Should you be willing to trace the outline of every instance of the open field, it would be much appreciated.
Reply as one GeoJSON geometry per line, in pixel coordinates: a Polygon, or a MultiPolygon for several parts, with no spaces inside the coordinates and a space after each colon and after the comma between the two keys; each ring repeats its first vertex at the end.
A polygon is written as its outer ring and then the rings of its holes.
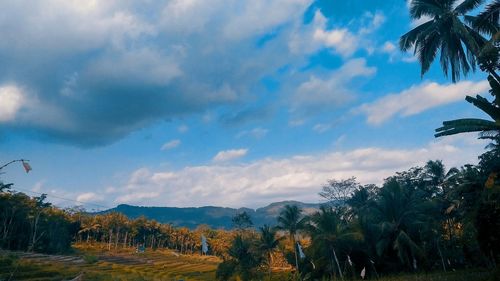
{"type": "Polygon", "coordinates": [[[12,280],[68,280],[80,275],[83,280],[189,280],[214,280],[216,266],[220,262],[218,258],[195,255],[190,256],[178,255],[174,251],[166,250],[151,251],[141,254],[136,254],[132,249],[108,252],[101,251],[97,248],[81,248],[77,247],[76,256],[53,256],[36,254],[16,253],[3,254],[0,261],[0,280],[8,280],[12,274],[12,280]]]}
{"type": "MultiPolygon", "coordinates": [[[[215,280],[215,270],[220,260],[216,258],[197,255],[179,255],[172,251],[168,250],[147,251],[142,254],[136,254],[133,249],[124,249],[108,252],[99,247],[85,247],[77,244],[75,254],[70,256],[33,254],[18,252],[3,252],[0,256],[0,280],[18,280],[43,281],[70,280],[78,276],[83,280],[184,280],[215,280]]],[[[495,276],[491,273],[479,270],[411,275],[403,275],[384,277],[377,280],[386,281],[437,281],[500,280],[499,276],[495,276]]],[[[285,277],[286,273],[282,272],[283,275],[275,274],[273,280],[291,280],[285,277]]]]}

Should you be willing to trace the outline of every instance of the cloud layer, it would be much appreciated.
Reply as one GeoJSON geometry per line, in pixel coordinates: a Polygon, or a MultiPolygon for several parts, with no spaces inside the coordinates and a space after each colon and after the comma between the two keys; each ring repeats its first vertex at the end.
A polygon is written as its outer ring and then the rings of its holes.
{"type": "Polygon", "coordinates": [[[53,139],[83,146],[101,145],[112,142],[159,120],[180,117],[224,105],[237,105],[254,94],[251,89],[265,75],[274,72],[286,62],[293,61],[287,47],[290,34],[311,2],[307,0],[277,1],[185,1],[149,2],[121,1],[89,2],[52,0],[47,2],[18,1],[7,3],[2,7],[4,16],[0,20],[0,30],[4,39],[0,44],[0,57],[3,63],[0,84],[2,100],[6,100],[0,120],[0,125],[37,131],[53,139]],[[286,28],[272,41],[255,49],[255,41],[280,27],[286,28]],[[22,89],[22,95],[15,91],[11,88],[22,89]]]}
{"type": "MultiPolygon", "coordinates": [[[[443,159],[448,168],[473,161],[482,149],[485,144],[476,140],[473,135],[468,138],[447,138],[429,143],[426,147],[411,149],[387,149],[370,147],[341,152],[331,151],[315,155],[297,155],[292,157],[278,159],[266,158],[242,164],[226,165],[213,164],[187,167],[177,170],[156,171],[146,168],[141,168],[135,171],[122,186],[115,188],[115,203],[126,203],[163,206],[192,206],[194,201],[197,206],[212,205],[238,207],[247,206],[251,207],[262,206],[274,201],[293,199],[314,202],[320,201],[317,194],[328,179],[344,179],[355,175],[361,183],[381,183],[384,178],[416,165],[422,165],[430,159],[443,159]]],[[[221,155],[240,155],[236,151],[221,153],[221,155]]]]}
{"type": "Polygon", "coordinates": [[[436,107],[463,100],[466,95],[474,95],[484,93],[489,89],[489,85],[487,81],[481,81],[477,82],[469,81],[462,81],[455,84],[448,84],[444,85],[433,82],[425,82],[421,84],[413,86],[398,93],[387,95],[371,103],[363,104],[356,111],[366,114],[368,123],[374,125],[379,125],[396,115],[404,117],[414,115],[430,109],[436,107]]]}
{"type": "Polygon", "coordinates": [[[218,152],[213,158],[214,163],[215,162],[225,162],[233,160],[239,158],[243,157],[247,154],[248,150],[249,149],[230,149],[232,150],[227,150],[218,152]]]}

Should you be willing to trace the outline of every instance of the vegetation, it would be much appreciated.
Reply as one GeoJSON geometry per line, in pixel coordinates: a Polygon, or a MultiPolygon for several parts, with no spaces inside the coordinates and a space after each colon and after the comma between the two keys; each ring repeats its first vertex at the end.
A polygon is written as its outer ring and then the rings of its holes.
{"type": "Polygon", "coordinates": [[[203,225],[194,230],[140,217],[131,219],[121,213],[89,214],[79,209],[62,210],[46,202],[46,196],[32,197],[11,190],[12,184],[0,184],[0,248],[8,251],[0,259],[1,278],[37,279],[60,280],[85,272],[88,280],[148,280],[181,275],[190,280],[316,280],[356,279],[362,277],[384,280],[405,280],[404,274],[416,280],[486,280],[499,277],[498,270],[491,274],[500,261],[500,122],[500,79],[498,75],[500,51],[499,36],[500,0],[490,1],[478,15],[468,14],[486,2],[479,0],[413,0],[410,6],[410,14],[415,20],[427,15],[430,19],[401,37],[400,48],[405,51],[413,48],[422,66],[422,75],[426,73],[438,54],[443,72],[455,82],[478,67],[488,75],[492,102],[480,96],[465,98],[493,120],[471,118],[446,121],[437,131],[436,137],[469,132],[480,132],[479,138],[491,140],[486,152],[479,156],[479,163],[446,170],[441,161],[429,161],[423,166],[399,172],[385,180],[381,186],[359,184],[355,178],[328,181],[319,195],[329,201],[316,212],[306,216],[297,205],[286,205],[276,218],[276,227],[266,225],[255,231],[250,215],[244,211],[231,219],[236,231],[213,229],[203,225]],[[81,257],[81,263],[60,262],[74,259],[62,257],[44,267],[29,259],[37,256],[32,254],[19,257],[16,251],[36,252],[49,254],[68,253],[81,257]],[[201,235],[207,237],[210,257],[201,255],[201,235]]]}
{"type": "MultiPolygon", "coordinates": [[[[265,225],[256,231],[248,217],[240,214],[233,220],[239,228],[235,230],[215,230],[203,225],[194,230],[160,223],[143,218],[129,219],[121,213],[89,214],[79,209],[62,210],[45,203],[43,196],[32,198],[4,187],[0,195],[1,224],[3,228],[2,249],[46,253],[68,253],[82,257],[82,266],[99,268],[106,264],[109,255],[128,254],[128,259],[137,260],[141,253],[133,254],[143,246],[147,255],[168,255],[170,261],[201,259],[201,234],[208,238],[209,255],[215,258],[209,271],[220,280],[231,280],[236,277],[242,280],[283,280],[287,274],[303,280],[331,280],[341,278],[358,278],[363,268],[368,278],[403,273],[447,272],[480,268],[478,276],[488,276],[486,272],[500,262],[500,251],[497,234],[500,230],[498,201],[500,194],[500,182],[489,180],[491,168],[490,151],[486,151],[477,166],[467,165],[447,171],[441,161],[429,161],[424,167],[415,167],[387,178],[381,186],[361,185],[351,178],[345,186],[350,191],[346,196],[345,189],[330,198],[346,197],[343,203],[327,204],[311,215],[304,215],[299,207],[290,205],[282,209],[274,227],[265,225]]],[[[23,259],[19,265],[28,266],[23,259]]],[[[142,267],[150,267],[146,262],[142,267]]]]}

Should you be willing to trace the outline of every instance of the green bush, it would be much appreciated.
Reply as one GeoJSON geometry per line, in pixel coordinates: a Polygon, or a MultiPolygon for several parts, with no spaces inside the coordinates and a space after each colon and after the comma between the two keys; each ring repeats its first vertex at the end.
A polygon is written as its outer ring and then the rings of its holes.
{"type": "Polygon", "coordinates": [[[92,255],[85,255],[83,258],[86,263],[89,264],[93,264],[98,262],[98,258],[96,256],[92,255]]]}

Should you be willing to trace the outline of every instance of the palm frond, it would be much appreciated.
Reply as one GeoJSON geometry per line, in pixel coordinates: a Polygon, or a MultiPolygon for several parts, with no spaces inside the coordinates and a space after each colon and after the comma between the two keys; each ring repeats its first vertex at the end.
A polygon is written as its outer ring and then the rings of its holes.
{"type": "Polygon", "coordinates": [[[485,0],[465,0],[456,7],[454,11],[461,15],[462,15],[478,7],[485,2],[483,1],[485,0]]]}
{"type": "Polygon", "coordinates": [[[474,29],[482,33],[492,36],[497,33],[500,29],[499,25],[500,15],[500,0],[496,0],[491,3],[485,7],[485,9],[475,17],[470,17],[466,19],[474,29]]]}
{"type": "Polygon", "coordinates": [[[417,56],[421,65],[421,75],[423,76],[429,69],[436,56],[441,44],[441,35],[437,32],[433,32],[418,42],[418,46],[416,46],[416,50],[418,47],[417,56]]]}
{"type": "Polygon", "coordinates": [[[500,130],[500,125],[492,121],[481,119],[465,118],[467,119],[460,119],[448,121],[443,122],[443,126],[434,130],[437,132],[434,137],[439,137],[452,135],[461,133],[472,132],[478,132],[494,130],[500,130]]]}
{"type": "Polygon", "coordinates": [[[402,36],[401,37],[399,41],[399,45],[401,50],[404,51],[408,51],[416,42],[418,38],[422,36],[422,34],[430,32],[433,28],[433,26],[434,20],[430,20],[416,27],[402,36]]]}
{"type": "Polygon", "coordinates": [[[498,138],[500,133],[499,132],[498,130],[491,130],[487,131],[483,131],[479,133],[479,138],[482,139],[494,139],[498,138]]]}
{"type": "Polygon", "coordinates": [[[491,117],[491,118],[497,122],[500,122],[500,108],[495,106],[491,103],[485,98],[484,98],[479,95],[475,96],[477,97],[466,96],[466,101],[467,101],[480,109],[491,117]]]}
{"type": "Polygon", "coordinates": [[[497,106],[500,106],[500,82],[495,79],[492,75],[489,75],[488,78],[489,83],[491,88],[489,91],[489,92],[495,99],[492,103],[497,106]]]}
{"type": "MultiPolygon", "coordinates": [[[[413,0],[410,4],[410,16],[414,19],[419,19],[423,16],[428,16],[433,18],[445,12],[447,8],[445,3],[439,3],[442,1],[428,0],[413,0]]],[[[441,2],[446,2],[445,0],[441,2]]]]}

